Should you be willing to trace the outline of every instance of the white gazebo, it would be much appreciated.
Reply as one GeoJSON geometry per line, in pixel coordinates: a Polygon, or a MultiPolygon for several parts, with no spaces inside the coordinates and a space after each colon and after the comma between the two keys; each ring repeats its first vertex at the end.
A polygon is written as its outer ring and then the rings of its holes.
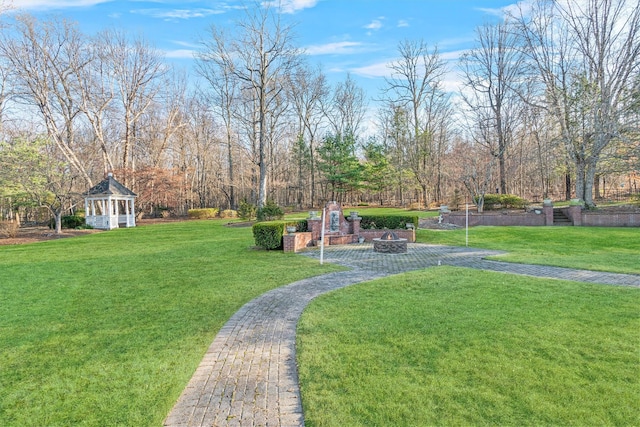
{"type": "Polygon", "coordinates": [[[106,179],[97,184],[85,193],[85,212],[86,224],[98,229],[106,229],[108,230],[121,227],[135,227],[135,218],[134,201],[136,194],[114,179],[112,173],[109,173],[106,179]]]}

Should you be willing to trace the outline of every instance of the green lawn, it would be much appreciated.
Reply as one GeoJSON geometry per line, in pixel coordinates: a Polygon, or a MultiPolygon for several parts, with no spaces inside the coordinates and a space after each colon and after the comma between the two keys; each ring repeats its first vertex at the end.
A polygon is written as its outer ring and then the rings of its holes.
{"type": "MultiPolygon", "coordinates": [[[[116,230],[81,237],[19,246],[0,246],[0,426],[112,426],[159,426],[188,381],[219,328],[244,303],[270,289],[307,277],[339,269],[297,255],[255,250],[250,228],[227,228],[222,221],[190,221],[116,230]]],[[[321,409],[336,396],[331,387],[338,386],[340,401],[353,386],[338,383],[344,370],[366,378],[380,371],[380,377],[356,384],[373,398],[344,403],[383,420],[402,419],[408,410],[399,403],[383,400],[378,393],[394,396],[406,387],[416,389],[406,396],[411,415],[423,404],[448,424],[447,412],[452,412],[451,424],[464,424],[475,406],[482,405],[483,424],[520,423],[526,404],[497,405],[496,401],[527,401],[530,407],[546,409],[559,424],[583,410],[594,424],[638,424],[638,289],[569,284],[441,267],[391,278],[331,294],[339,313],[326,315],[323,322],[314,317],[315,304],[303,321],[301,374],[314,374],[317,360],[333,361],[335,351],[357,354],[356,359],[336,359],[324,384],[305,375],[303,397],[312,424],[331,425],[343,414],[321,409]],[[499,367],[513,358],[515,372],[499,374],[489,369],[495,355],[499,367]],[[512,383],[521,378],[536,392],[518,395],[512,383]],[[338,333],[317,334],[343,322],[345,342],[338,333]],[[310,337],[337,347],[323,354],[310,337]],[[548,398],[563,395],[562,404],[574,409],[563,411],[548,398]],[[433,384],[443,392],[436,400],[430,398],[433,384]],[[570,369],[564,366],[565,357],[577,362],[570,369]],[[381,361],[383,367],[358,361],[381,361]],[[430,362],[423,359],[432,354],[439,357],[430,362]],[[465,361],[480,364],[479,371],[465,361]],[[350,308],[343,311],[344,297],[350,308]],[[553,386],[544,385],[558,376],[553,386]],[[603,401],[595,403],[591,394],[603,401]],[[498,397],[492,401],[485,394],[498,397]]],[[[489,229],[477,228],[471,231],[471,245],[507,250],[526,260],[554,263],[599,265],[605,256],[611,270],[638,272],[638,230],[570,228],[489,229]],[[549,242],[555,252],[545,252],[549,242]]],[[[464,244],[464,232],[417,231],[421,242],[464,244]]],[[[542,425],[553,421],[531,417],[542,425]]]]}
{"type": "Polygon", "coordinates": [[[298,326],[298,362],[306,426],[362,426],[571,425],[584,426],[607,425],[631,426],[640,424],[640,293],[638,289],[538,279],[449,267],[438,267],[356,285],[318,298],[307,308],[298,326]]]}
{"type": "MultiPolygon", "coordinates": [[[[549,265],[574,268],[623,273],[640,274],[640,227],[620,228],[588,227],[486,227],[473,227],[469,229],[469,246],[474,247],[507,251],[508,255],[500,256],[500,260],[513,262],[549,265]]],[[[418,229],[417,234],[417,242],[460,246],[465,246],[465,230],[430,230],[418,229]]]]}
{"type": "Polygon", "coordinates": [[[251,228],[228,228],[215,220],[164,224],[111,231],[83,237],[19,246],[0,246],[0,426],[61,426],[76,425],[99,426],[159,426],[181,392],[219,329],[244,303],[268,290],[309,276],[335,271],[335,267],[290,254],[254,250],[251,228]]]}

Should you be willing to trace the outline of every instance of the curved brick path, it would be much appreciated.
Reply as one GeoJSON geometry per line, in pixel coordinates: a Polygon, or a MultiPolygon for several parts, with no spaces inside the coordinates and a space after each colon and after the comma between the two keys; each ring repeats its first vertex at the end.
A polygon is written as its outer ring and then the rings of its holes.
{"type": "MultiPolygon", "coordinates": [[[[453,265],[516,274],[616,285],[640,287],[640,275],[629,275],[576,270],[554,267],[517,264],[484,260],[486,256],[500,254],[496,251],[420,244],[408,244],[408,253],[395,255],[374,253],[370,243],[325,248],[324,261],[350,266],[352,270],[310,278],[270,291],[246,304],[232,316],[216,337],[194,375],[166,420],[164,426],[304,426],[297,376],[297,368],[295,358],[295,334],[297,321],[306,305],[315,297],[331,290],[392,274],[439,265],[453,265]]],[[[318,249],[301,254],[316,258],[321,257],[318,249]]]]}

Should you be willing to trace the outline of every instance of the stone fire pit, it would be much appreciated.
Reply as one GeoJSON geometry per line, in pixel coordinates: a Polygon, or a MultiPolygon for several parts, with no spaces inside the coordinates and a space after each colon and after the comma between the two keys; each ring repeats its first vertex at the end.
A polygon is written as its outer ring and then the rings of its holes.
{"type": "Polygon", "coordinates": [[[399,238],[393,231],[387,231],[379,238],[373,238],[374,251],[381,253],[390,253],[394,254],[399,253],[407,253],[407,239],[403,238],[399,238]]]}

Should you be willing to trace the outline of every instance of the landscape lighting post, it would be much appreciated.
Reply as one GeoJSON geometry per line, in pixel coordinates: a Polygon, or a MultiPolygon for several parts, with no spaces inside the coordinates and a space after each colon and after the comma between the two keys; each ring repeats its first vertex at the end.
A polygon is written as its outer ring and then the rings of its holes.
{"type": "Polygon", "coordinates": [[[320,258],[320,263],[322,266],[323,262],[324,245],[325,225],[326,208],[327,207],[323,208],[321,223],[321,236],[320,241],[321,239],[320,258]]]}
{"type": "Polygon", "coordinates": [[[465,239],[466,247],[468,247],[468,232],[469,214],[469,206],[467,202],[466,207],[466,211],[465,230],[465,239]]]}

